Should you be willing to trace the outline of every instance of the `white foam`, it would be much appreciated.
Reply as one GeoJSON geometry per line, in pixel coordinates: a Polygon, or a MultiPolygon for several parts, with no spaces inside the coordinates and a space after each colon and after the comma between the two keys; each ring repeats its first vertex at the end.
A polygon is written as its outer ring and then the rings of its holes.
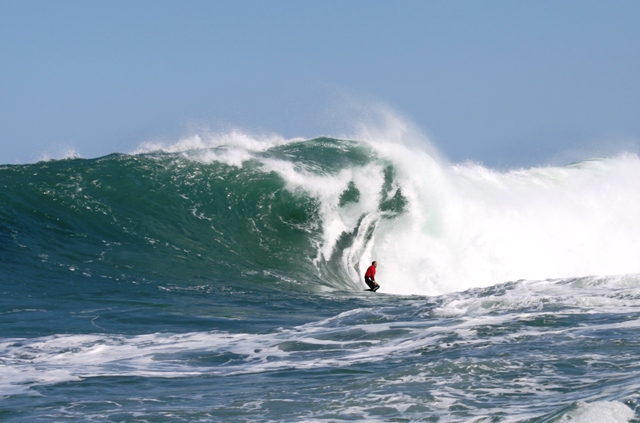
{"type": "MultiPolygon", "coordinates": [[[[523,312],[533,317],[548,315],[553,316],[562,308],[562,315],[598,313],[630,313],[640,309],[640,275],[629,275],[609,277],[592,277],[568,280],[522,281],[498,286],[485,290],[477,289],[466,292],[443,295],[439,306],[429,310],[429,316],[440,317],[480,316],[495,313],[518,313],[523,312]]],[[[624,325],[636,325],[636,320],[631,320],[624,325]]]]}
{"type": "Polygon", "coordinates": [[[592,403],[578,402],[575,409],[562,416],[557,423],[573,422],[571,423],[627,423],[634,417],[634,413],[628,406],[616,401],[599,401],[592,403]]]}
{"type": "MultiPolygon", "coordinates": [[[[455,166],[442,173],[432,173],[429,186],[415,183],[417,178],[400,180],[400,186],[417,204],[409,208],[408,216],[381,226],[372,251],[379,263],[379,272],[384,291],[405,294],[435,294],[491,285],[510,280],[529,279],[564,278],[588,275],[607,275],[640,272],[640,263],[635,257],[640,248],[640,227],[635,222],[640,209],[640,196],[635,181],[640,180],[640,160],[635,156],[625,156],[605,161],[584,164],[579,167],[534,169],[501,173],[473,165],[455,166]]],[[[399,163],[400,168],[420,169],[413,161],[399,163]]]]}

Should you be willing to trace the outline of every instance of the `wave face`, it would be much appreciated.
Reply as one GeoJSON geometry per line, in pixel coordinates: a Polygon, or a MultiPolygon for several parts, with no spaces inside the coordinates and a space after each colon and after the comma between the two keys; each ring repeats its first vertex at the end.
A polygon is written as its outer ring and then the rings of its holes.
{"type": "Polygon", "coordinates": [[[515,280],[640,273],[640,225],[636,224],[640,209],[640,160],[634,155],[583,162],[574,165],[499,172],[475,164],[451,165],[438,161],[424,151],[394,143],[349,141],[325,138],[251,143],[239,136],[206,148],[169,149],[132,155],[114,155],[92,160],[74,159],[0,168],[2,234],[5,266],[27,265],[30,272],[72,271],[76,274],[111,279],[144,279],[156,274],[179,281],[205,279],[304,291],[361,289],[361,277],[370,261],[377,260],[381,293],[434,295],[515,280]]]}

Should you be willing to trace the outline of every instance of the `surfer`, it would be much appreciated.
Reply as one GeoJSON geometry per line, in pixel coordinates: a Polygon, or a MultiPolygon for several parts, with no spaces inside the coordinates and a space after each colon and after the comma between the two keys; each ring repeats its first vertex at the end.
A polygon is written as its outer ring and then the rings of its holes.
{"type": "Polygon", "coordinates": [[[376,261],[373,261],[371,265],[367,269],[364,278],[365,282],[369,288],[368,291],[376,292],[380,287],[380,286],[375,280],[375,275],[376,271],[377,263],[376,261]]]}

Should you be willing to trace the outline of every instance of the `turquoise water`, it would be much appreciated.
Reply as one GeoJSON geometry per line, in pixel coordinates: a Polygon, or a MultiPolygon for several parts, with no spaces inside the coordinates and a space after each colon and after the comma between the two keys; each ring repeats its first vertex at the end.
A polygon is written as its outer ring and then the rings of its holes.
{"type": "Polygon", "coordinates": [[[107,421],[118,422],[317,422],[357,421],[508,422],[639,422],[640,264],[637,253],[640,241],[638,180],[640,161],[635,155],[595,160],[562,167],[496,171],[475,164],[449,165],[418,149],[387,143],[322,138],[313,140],[234,141],[90,159],[72,159],[0,167],[0,420],[11,422],[107,421]],[[361,276],[371,260],[378,260],[379,293],[365,292],[361,276]]]}

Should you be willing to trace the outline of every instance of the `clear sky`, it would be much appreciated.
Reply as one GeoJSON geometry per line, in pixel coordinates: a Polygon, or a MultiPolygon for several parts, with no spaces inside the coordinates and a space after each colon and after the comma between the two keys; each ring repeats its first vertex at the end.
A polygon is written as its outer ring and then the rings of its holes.
{"type": "Polygon", "coordinates": [[[627,151],[637,153],[640,139],[640,1],[377,1],[373,0],[211,1],[64,1],[0,0],[0,164],[28,163],[72,149],[84,158],[96,157],[115,152],[131,152],[144,141],[159,139],[176,141],[200,128],[240,127],[252,133],[276,133],[288,138],[341,134],[350,124],[349,103],[385,105],[419,128],[453,163],[472,159],[496,167],[526,166],[569,161],[627,151]]]}

